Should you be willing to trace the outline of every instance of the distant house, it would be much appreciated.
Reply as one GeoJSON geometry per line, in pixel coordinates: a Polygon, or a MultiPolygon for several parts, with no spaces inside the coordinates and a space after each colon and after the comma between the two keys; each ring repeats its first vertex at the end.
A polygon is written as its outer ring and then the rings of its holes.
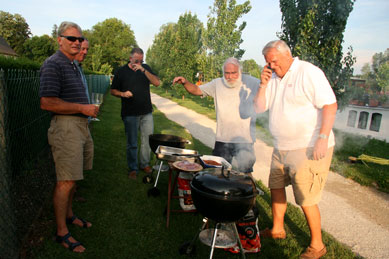
{"type": "Polygon", "coordinates": [[[12,49],[4,38],[0,36],[0,55],[11,56],[17,56],[17,53],[12,49]]]}
{"type": "Polygon", "coordinates": [[[338,110],[335,123],[334,128],[347,132],[374,138],[388,142],[389,142],[389,107],[372,107],[368,106],[348,105],[343,111],[338,110]]]}

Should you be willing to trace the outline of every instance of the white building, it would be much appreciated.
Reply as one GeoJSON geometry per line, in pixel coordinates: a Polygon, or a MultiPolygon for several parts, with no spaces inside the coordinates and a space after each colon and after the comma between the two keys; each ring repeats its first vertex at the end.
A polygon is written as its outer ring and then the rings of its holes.
{"type": "Polygon", "coordinates": [[[335,121],[334,128],[350,133],[368,136],[389,142],[389,108],[385,107],[373,107],[365,106],[349,105],[342,111],[338,110],[335,121]]]}

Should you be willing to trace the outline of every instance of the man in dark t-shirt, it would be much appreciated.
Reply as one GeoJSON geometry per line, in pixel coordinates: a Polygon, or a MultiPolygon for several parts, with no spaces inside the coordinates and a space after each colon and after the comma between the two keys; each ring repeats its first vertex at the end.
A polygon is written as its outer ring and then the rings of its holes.
{"type": "Polygon", "coordinates": [[[114,77],[112,82],[111,91],[111,95],[121,98],[122,107],[121,110],[121,116],[123,120],[127,142],[126,150],[127,154],[127,161],[129,170],[128,177],[135,180],[138,173],[138,131],[140,131],[141,138],[139,162],[140,168],[147,173],[151,173],[150,162],[150,158],[149,135],[153,133],[153,126],[152,107],[150,93],[150,83],[156,86],[160,86],[160,81],[147,64],[143,64],[143,58],[144,54],[142,49],[135,48],[131,51],[129,63],[124,66],[119,68],[114,77]]]}

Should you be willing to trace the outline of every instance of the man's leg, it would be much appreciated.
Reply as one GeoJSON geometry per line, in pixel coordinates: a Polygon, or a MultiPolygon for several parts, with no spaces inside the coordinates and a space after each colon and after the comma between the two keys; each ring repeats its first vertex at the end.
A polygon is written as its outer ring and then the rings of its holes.
{"type": "MultiPolygon", "coordinates": [[[[53,197],[54,209],[57,227],[57,236],[63,236],[70,232],[69,231],[66,224],[66,219],[69,203],[71,192],[74,191],[75,181],[57,181],[55,188],[53,197]]],[[[85,251],[85,247],[81,246],[78,246],[72,251],[77,252],[81,252],[85,251]]],[[[69,240],[72,243],[78,242],[72,237],[70,237],[69,240]]]]}
{"type": "Polygon", "coordinates": [[[153,134],[154,126],[152,113],[150,113],[143,116],[140,116],[140,120],[139,124],[141,137],[140,152],[139,162],[140,166],[142,169],[150,165],[150,155],[151,149],[149,143],[149,135],[153,134]]]}
{"type": "Polygon", "coordinates": [[[123,117],[123,119],[125,131],[127,142],[126,148],[127,156],[127,162],[130,173],[132,171],[138,171],[138,160],[137,156],[138,148],[137,146],[138,142],[138,124],[139,124],[137,116],[125,116],[127,117],[123,117]]]}
{"type": "Polygon", "coordinates": [[[281,188],[283,189],[271,189],[272,214],[273,216],[273,228],[271,229],[271,233],[275,234],[286,231],[284,229],[284,216],[286,212],[287,205],[285,188],[281,188]]]}
{"type": "Polygon", "coordinates": [[[323,249],[324,245],[323,240],[322,242],[321,223],[321,217],[319,209],[317,205],[312,205],[314,206],[302,206],[303,211],[305,215],[310,231],[311,235],[311,239],[310,246],[311,247],[319,251],[319,250],[323,249]]]}

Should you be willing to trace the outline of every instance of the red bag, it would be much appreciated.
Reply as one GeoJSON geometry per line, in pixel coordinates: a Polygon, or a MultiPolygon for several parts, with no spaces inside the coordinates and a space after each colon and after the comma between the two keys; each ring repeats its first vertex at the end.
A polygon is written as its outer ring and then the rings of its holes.
{"type": "MultiPolygon", "coordinates": [[[[258,225],[258,219],[259,213],[258,209],[255,205],[244,217],[236,222],[236,225],[241,243],[245,253],[256,253],[260,251],[261,246],[258,225]]],[[[224,249],[232,253],[239,253],[240,251],[238,244],[233,247],[224,249]]]]}

